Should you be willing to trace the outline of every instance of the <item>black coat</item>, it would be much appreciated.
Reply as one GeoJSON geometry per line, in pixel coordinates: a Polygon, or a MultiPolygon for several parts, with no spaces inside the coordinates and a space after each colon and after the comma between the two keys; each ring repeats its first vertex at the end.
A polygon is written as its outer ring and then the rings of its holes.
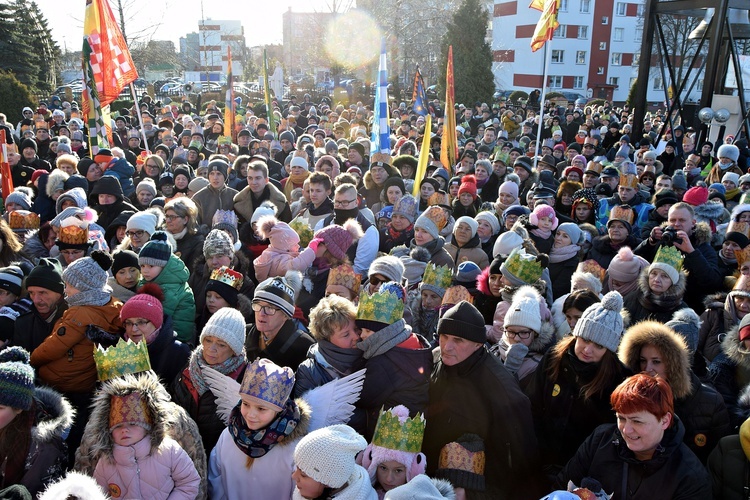
{"type": "Polygon", "coordinates": [[[516,380],[504,367],[499,359],[488,352],[485,347],[481,347],[464,361],[453,366],[446,366],[440,360],[432,372],[429,394],[429,404],[426,414],[426,425],[422,450],[427,458],[427,475],[433,475],[438,466],[440,451],[445,444],[455,441],[466,433],[476,434],[484,441],[486,493],[493,498],[539,498],[534,489],[539,484],[536,477],[538,471],[537,444],[533,428],[529,400],[521,391],[516,380]]]}
{"type": "Polygon", "coordinates": [[[175,253],[183,262],[187,266],[191,266],[199,256],[203,254],[204,235],[195,233],[197,234],[185,234],[181,239],[177,240],[177,248],[175,253]]]}
{"type": "MultiPolygon", "coordinates": [[[[260,334],[254,323],[248,325],[245,344],[247,359],[250,364],[257,358],[266,358],[283,367],[288,367],[295,371],[306,358],[308,350],[315,342],[311,336],[298,328],[293,320],[289,319],[283,325],[271,343],[265,349],[261,349],[260,342],[260,334]]],[[[275,314],[284,314],[280,310],[275,314]]]]}
{"type": "Polygon", "coordinates": [[[730,433],[730,426],[729,415],[722,396],[713,388],[702,383],[695,374],[691,372],[691,393],[684,398],[674,399],[674,410],[684,424],[685,430],[684,442],[696,455],[705,464],[709,454],[721,438],[730,433]]]}
{"type": "Polygon", "coordinates": [[[709,456],[707,466],[712,482],[714,499],[729,500],[747,500],[747,492],[750,488],[750,462],[744,452],[739,435],[733,435],[722,438],[709,456]]]}
{"type": "Polygon", "coordinates": [[[684,427],[677,417],[671,427],[665,431],[660,446],[650,460],[640,462],[627,447],[615,424],[600,425],[588,438],[558,476],[556,487],[565,489],[569,480],[580,486],[582,478],[589,477],[594,478],[600,482],[605,492],[614,494],[613,498],[620,500],[662,499],[699,500],[712,499],[712,494],[708,473],[698,459],[683,442],[684,427]]]}
{"type": "Polygon", "coordinates": [[[551,281],[551,287],[553,295],[553,299],[556,300],[563,295],[570,293],[572,275],[576,271],[579,261],[578,257],[576,256],[561,262],[555,263],[550,263],[548,267],[551,281]]]}
{"type": "MultiPolygon", "coordinates": [[[[610,237],[607,235],[600,236],[593,239],[592,246],[590,249],[586,258],[595,260],[597,263],[605,269],[607,269],[612,260],[622,246],[627,246],[634,250],[641,243],[639,239],[631,234],[628,236],[623,244],[615,248],[610,243],[610,237]]],[[[653,261],[653,255],[651,259],[646,259],[650,262],[653,261]]]]}
{"type": "Polygon", "coordinates": [[[191,351],[189,346],[179,341],[173,329],[171,316],[165,314],[162,326],[156,338],[148,347],[149,357],[152,370],[158,375],[162,381],[169,382],[174,380],[182,368],[184,368],[190,357],[191,351]]]}
{"type": "Polygon", "coordinates": [[[61,318],[63,314],[68,308],[67,303],[63,300],[61,300],[52,320],[47,321],[39,315],[35,306],[32,306],[31,311],[21,315],[16,320],[14,326],[14,333],[11,345],[22,347],[31,353],[50,335],[57,320],[61,318]]]}

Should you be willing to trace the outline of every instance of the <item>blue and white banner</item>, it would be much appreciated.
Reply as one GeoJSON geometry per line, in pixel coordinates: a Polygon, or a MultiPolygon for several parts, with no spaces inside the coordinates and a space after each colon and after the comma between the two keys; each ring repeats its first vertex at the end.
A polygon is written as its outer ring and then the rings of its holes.
{"type": "Polygon", "coordinates": [[[370,154],[380,153],[391,154],[390,137],[389,113],[388,104],[388,84],[386,58],[385,39],[381,39],[381,53],[379,62],[378,81],[375,92],[374,111],[371,140],[371,149],[370,154]]]}

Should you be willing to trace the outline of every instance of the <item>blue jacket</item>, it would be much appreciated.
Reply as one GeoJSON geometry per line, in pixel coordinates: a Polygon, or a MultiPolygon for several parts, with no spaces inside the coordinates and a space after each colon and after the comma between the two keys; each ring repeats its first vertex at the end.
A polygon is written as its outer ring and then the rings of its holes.
{"type": "Polygon", "coordinates": [[[116,177],[119,181],[125,197],[129,197],[135,193],[135,187],[132,178],[135,172],[135,169],[126,159],[122,158],[114,161],[107,169],[102,176],[109,176],[116,177]]]}

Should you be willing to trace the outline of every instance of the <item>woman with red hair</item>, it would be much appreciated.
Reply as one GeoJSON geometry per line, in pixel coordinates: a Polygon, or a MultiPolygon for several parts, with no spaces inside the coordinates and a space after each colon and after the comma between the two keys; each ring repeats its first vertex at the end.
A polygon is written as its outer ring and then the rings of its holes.
{"type": "Polygon", "coordinates": [[[564,487],[570,479],[576,484],[580,484],[583,478],[588,477],[598,480],[606,492],[614,492],[614,497],[632,500],[659,498],[704,499],[712,497],[711,484],[706,470],[695,455],[682,441],[685,430],[683,424],[674,413],[672,390],[664,379],[641,373],[628,378],[613,391],[610,401],[617,418],[617,423],[600,425],[587,439],[557,477],[557,487],[564,487]]]}

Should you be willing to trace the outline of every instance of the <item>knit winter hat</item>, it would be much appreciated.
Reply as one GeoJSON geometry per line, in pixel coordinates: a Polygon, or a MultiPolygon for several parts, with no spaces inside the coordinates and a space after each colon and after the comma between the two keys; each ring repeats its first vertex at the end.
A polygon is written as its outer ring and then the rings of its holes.
{"type": "Polygon", "coordinates": [[[701,324],[701,320],[697,313],[692,309],[686,307],[675,312],[671,320],[664,324],[683,337],[691,353],[694,353],[698,349],[699,336],[699,332],[701,324]]]}
{"type": "Polygon", "coordinates": [[[126,395],[115,395],[111,396],[109,422],[110,432],[120,425],[125,424],[135,424],[149,431],[153,428],[153,417],[143,394],[137,391],[134,391],[126,395]]]}
{"type": "Polygon", "coordinates": [[[539,305],[542,301],[542,297],[536,289],[530,286],[521,286],[512,297],[512,302],[505,316],[504,322],[504,326],[515,326],[528,328],[538,334],[540,332],[542,323],[539,305]]]}
{"type": "Polygon", "coordinates": [[[453,279],[454,283],[469,288],[476,288],[476,281],[482,270],[477,264],[471,261],[465,261],[458,265],[455,277],[453,279]]]}
{"type": "Polygon", "coordinates": [[[227,179],[229,167],[229,164],[223,160],[217,158],[210,161],[208,165],[208,175],[211,172],[217,172],[221,173],[225,180],[227,179]]]}
{"type": "Polygon", "coordinates": [[[529,222],[535,226],[538,226],[540,218],[545,217],[550,218],[552,222],[552,226],[551,229],[554,230],[557,228],[559,222],[556,216],[554,208],[548,205],[539,205],[534,208],[534,211],[530,214],[529,218],[529,222]]]}
{"type": "Polygon", "coordinates": [[[207,260],[214,256],[228,256],[233,259],[235,253],[234,244],[230,235],[226,231],[219,229],[212,229],[206,237],[204,242],[203,249],[204,256],[207,260]]]}
{"type": "Polygon", "coordinates": [[[328,251],[336,258],[342,260],[346,257],[346,253],[352,244],[363,236],[363,232],[359,223],[353,219],[349,219],[344,223],[343,227],[335,224],[330,225],[321,229],[314,234],[315,238],[322,239],[328,251]]]}
{"type": "Polygon", "coordinates": [[[131,318],[144,318],[153,324],[158,330],[163,324],[163,319],[164,315],[162,302],[163,298],[163,294],[158,286],[154,283],[150,283],[139,289],[137,294],[128,299],[123,305],[120,311],[120,319],[124,321],[131,318]]]}
{"type": "Polygon", "coordinates": [[[683,197],[682,201],[683,201],[695,207],[705,204],[708,200],[709,192],[708,188],[704,186],[696,186],[687,190],[683,197]]]}
{"type": "Polygon", "coordinates": [[[0,405],[22,410],[29,410],[32,406],[34,395],[34,371],[30,364],[30,357],[28,352],[22,348],[14,346],[0,352],[0,405]]]}
{"type": "Polygon", "coordinates": [[[635,281],[638,277],[643,269],[649,265],[649,262],[639,256],[635,255],[630,247],[622,247],[611,261],[607,271],[611,279],[624,283],[629,283],[635,281]]]}
{"type": "Polygon", "coordinates": [[[474,218],[477,222],[482,221],[487,222],[490,226],[492,231],[492,235],[495,235],[499,233],[501,229],[500,223],[496,215],[491,211],[486,210],[478,213],[474,218]]]}
{"type": "Polygon", "coordinates": [[[464,193],[467,193],[471,195],[474,200],[477,196],[477,187],[476,178],[472,175],[465,175],[462,179],[461,184],[459,188],[458,194],[459,196],[464,193]]]}
{"type": "Polygon", "coordinates": [[[455,232],[456,228],[461,223],[463,223],[470,227],[471,233],[472,238],[476,235],[478,227],[478,222],[474,219],[467,216],[463,216],[456,220],[453,231],[455,232]]]}
{"type": "Polygon", "coordinates": [[[126,226],[127,231],[144,231],[151,236],[155,233],[158,222],[157,216],[149,211],[137,212],[128,219],[126,226]]]}
{"type": "Polygon", "coordinates": [[[130,250],[121,250],[113,253],[113,262],[111,270],[114,277],[117,273],[124,268],[129,267],[134,267],[140,270],[139,258],[138,254],[130,250]]]}
{"type": "Polygon", "coordinates": [[[210,184],[208,180],[202,176],[198,176],[190,181],[188,185],[188,190],[194,193],[196,193],[210,184]]]}
{"type": "Polygon", "coordinates": [[[139,182],[136,188],[136,194],[137,194],[144,190],[152,194],[152,196],[157,196],[157,188],[152,178],[146,178],[139,182]]]}
{"type": "Polygon", "coordinates": [[[17,187],[14,191],[7,195],[4,202],[7,208],[8,203],[15,203],[22,206],[23,210],[31,210],[32,203],[33,197],[33,192],[30,188],[24,187],[17,187]]]}
{"type": "Polygon", "coordinates": [[[572,245],[577,245],[580,240],[582,235],[582,231],[577,224],[568,222],[559,225],[557,229],[558,232],[562,231],[570,237],[572,245]]]}
{"type": "Polygon", "coordinates": [[[388,281],[392,281],[398,283],[402,282],[405,270],[404,265],[398,257],[387,255],[375,259],[370,266],[367,277],[379,274],[385,277],[388,281]]]}
{"type": "Polygon", "coordinates": [[[415,222],[417,214],[418,208],[417,200],[411,194],[406,194],[397,201],[393,206],[393,210],[392,215],[400,215],[404,217],[412,224],[415,222]]]}
{"type": "Polygon", "coordinates": [[[479,343],[484,343],[486,340],[486,331],[483,316],[474,305],[466,301],[462,301],[449,309],[439,320],[437,330],[438,335],[445,334],[463,338],[472,342],[479,343]]]}
{"type": "Polygon", "coordinates": [[[497,194],[504,193],[512,195],[514,199],[518,199],[519,187],[517,183],[510,181],[506,181],[501,184],[497,194]]]}
{"type": "Polygon", "coordinates": [[[302,274],[296,271],[287,271],[284,277],[277,277],[269,278],[262,282],[256,287],[253,298],[253,303],[260,301],[265,301],[280,309],[290,318],[294,315],[295,303],[296,298],[301,288],[302,282],[302,274]]]}
{"type": "Polygon", "coordinates": [[[464,434],[458,439],[445,445],[440,451],[438,467],[434,474],[436,478],[448,479],[454,486],[476,491],[483,491],[485,487],[485,452],[484,443],[480,436],[473,434],[464,434]]]}
{"type": "Polygon", "coordinates": [[[499,256],[508,256],[514,249],[519,248],[523,245],[523,239],[516,231],[506,231],[498,237],[493,247],[493,257],[497,258],[499,256]]]}
{"type": "Polygon", "coordinates": [[[280,251],[288,252],[292,252],[299,246],[300,238],[296,231],[287,224],[278,220],[273,216],[264,216],[258,220],[257,227],[259,233],[263,239],[268,239],[272,247],[280,251]]]}
{"type": "Polygon", "coordinates": [[[686,176],[682,170],[678,170],[673,173],[672,179],[673,189],[677,189],[686,190],[688,187],[686,176]]]}
{"type": "MultiPolygon", "coordinates": [[[[360,466],[355,463],[355,456],[367,447],[367,441],[351,427],[341,424],[325,427],[309,433],[299,441],[294,451],[294,462],[299,469],[314,480],[330,488],[339,488],[346,484],[360,466]]],[[[368,474],[363,469],[363,475],[368,474]]]]}
{"type": "Polygon", "coordinates": [[[656,209],[664,205],[669,204],[675,204],[679,202],[679,200],[675,192],[670,189],[662,189],[657,192],[654,196],[654,205],[656,209]]]}
{"type": "Polygon", "coordinates": [[[139,265],[149,265],[153,266],[166,267],[167,264],[172,254],[172,248],[168,240],[167,234],[163,231],[155,231],[150,239],[142,248],[138,256],[139,265]]]}
{"type": "Polygon", "coordinates": [[[100,291],[111,293],[113,289],[107,284],[108,276],[107,271],[111,268],[112,262],[112,258],[105,252],[96,250],[91,253],[91,256],[81,258],[72,263],[63,271],[62,276],[63,280],[75,288],[80,292],[95,291],[100,291]]]}
{"type": "Polygon", "coordinates": [[[12,264],[11,266],[0,268],[0,289],[5,290],[19,297],[21,294],[24,274],[21,268],[12,264]]]}
{"type": "Polygon", "coordinates": [[[435,239],[438,239],[440,232],[445,226],[447,222],[447,219],[443,209],[437,206],[430,206],[419,216],[414,224],[415,228],[421,228],[429,234],[435,239]]]}
{"type": "Polygon", "coordinates": [[[249,400],[255,403],[270,407],[279,412],[283,410],[291,394],[295,381],[294,371],[288,367],[282,367],[265,358],[258,358],[247,366],[240,389],[240,397],[244,400],[249,400]]]}
{"type": "Polygon", "coordinates": [[[737,188],[740,184],[739,183],[740,175],[734,172],[726,172],[722,178],[722,182],[728,181],[734,183],[737,188]]]}
{"type": "Polygon", "coordinates": [[[32,269],[26,279],[26,285],[27,289],[32,286],[40,287],[60,294],[64,294],[64,284],[62,276],[62,269],[60,263],[57,259],[42,258],[34,269],[32,269]]]}
{"type": "Polygon", "coordinates": [[[616,354],[623,332],[623,319],[621,313],[623,306],[622,296],[618,292],[614,291],[608,293],[603,297],[601,302],[592,305],[584,311],[576,325],[572,334],[600,345],[616,354]]]}
{"type": "Polygon", "coordinates": [[[740,155],[740,150],[736,145],[730,144],[722,144],[718,149],[717,154],[717,158],[725,157],[731,159],[735,164],[738,160],[740,155]]]}
{"type": "Polygon", "coordinates": [[[516,286],[521,286],[525,284],[533,284],[541,278],[544,268],[546,268],[548,263],[548,259],[546,255],[542,254],[535,256],[528,253],[522,247],[516,247],[511,252],[509,256],[501,266],[501,271],[503,275],[516,286]]]}
{"type": "Polygon", "coordinates": [[[238,295],[244,280],[243,274],[226,266],[222,266],[212,271],[209,280],[206,285],[205,292],[213,291],[218,294],[232,307],[238,307],[238,295]]]}
{"type": "Polygon", "coordinates": [[[251,217],[251,223],[257,222],[261,217],[270,215],[275,216],[277,212],[276,206],[272,203],[268,201],[264,201],[259,207],[257,207],[254,211],[251,217]]]}
{"type": "Polygon", "coordinates": [[[200,343],[207,336],[215,337],[228,345],[237,356],[242,355],[244,350],[245,334],[245,328],[246,324],[243,316],[237,309],[224,307],[219,309],[209,318],[200,335],[200,343]]]}

